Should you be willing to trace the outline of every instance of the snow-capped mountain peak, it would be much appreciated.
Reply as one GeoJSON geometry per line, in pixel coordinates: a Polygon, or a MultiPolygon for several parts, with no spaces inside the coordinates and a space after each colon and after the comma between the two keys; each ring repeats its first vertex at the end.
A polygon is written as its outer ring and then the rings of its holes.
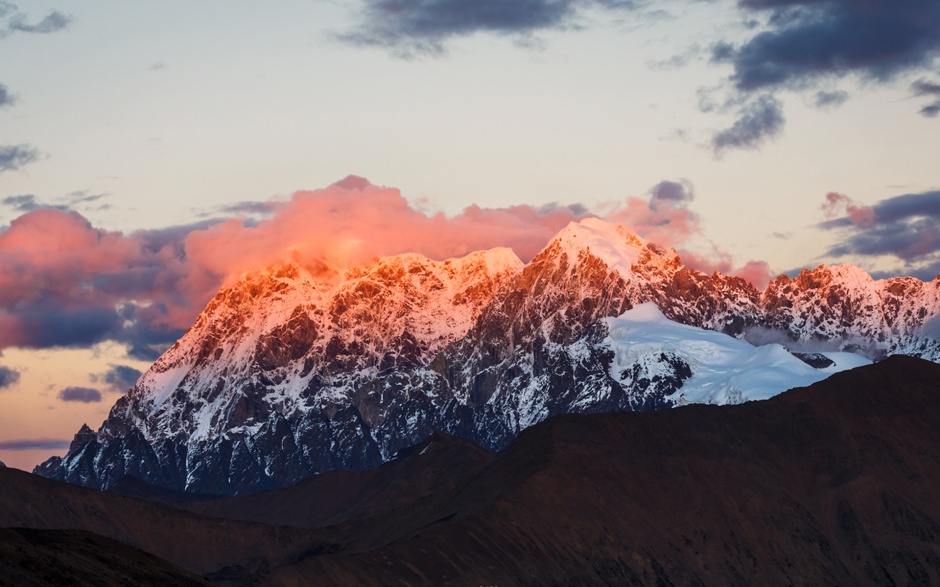
{"type": "MultiPolygon", "coordinates": [[[[662,255],[658,249],[653,248],[642,238],[618,225],[596,218],[587,218],[577,222],[572,222],[556,236],[553,242],[557,243],[563,251],[575,256],[582,252],[588,252],[605,263],[608,267],[624,276],[629,276],[635,264],[645,257],[649,257],[651,251],[658,255],[662,255]]],[[[671,256],[675,256],[675,252],[670,250],[671,256]]]]}
{"type": "Polygon", "coordinates": [[[567,226],[525,266],[510,249],[496,249],[438,262],[413,253],[385,258],[340,272],[321,264],[295,260],[249,274],[219,291],[190,329],[115,405],[99,431],[81,430],[63,460],[51,460],[37,470],[55,478],[106,488],[128,474],[168,488],[210,493],[237,493],[281,486],[324,470],[372,468],[438,429],[493,449],[500,449],[524,428],[557,413],[657,409],[689,402],[725,403],[760,398],[858,364],[859,358],[833,352],[859,350],[873,356],[897,351],[940,360],[940,341],[927,335],[926,323],[940,311],[940,279],[929,283],[908,279],[875,280],[857,268],[842,266],[805,271],[795,278],[779,277],[761,293],[743,279],[699,272],[683,266],[675,251],[662,249],[613,224],[591,218],[567,226]],[[788,349],[825,351],[809,355],[791,354],[788,349]],[[754,347],[740,338],[777,343],[754,347]]]}

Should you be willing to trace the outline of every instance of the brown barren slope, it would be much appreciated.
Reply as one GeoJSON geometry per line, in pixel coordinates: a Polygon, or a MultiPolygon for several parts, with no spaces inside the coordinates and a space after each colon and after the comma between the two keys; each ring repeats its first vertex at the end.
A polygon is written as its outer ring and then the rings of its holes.
{"type": "Polygon", "coordinates": [[[207,587],[211,585],[208,581],[168,562],[120,543],[91,533],[78,530],[40,530],[19,528],[15,529],[0,529],[0,587],[117,587],[122,586],[207,587]]]}
{"type": "Polygon", "coordinates": [[[293,560],[306,552],[331,549],[324,532],[202,517],[161,503],[114,494],[62,483],[17,470],[0,468],[0,528],[17,528],[82,530],[115,540],[167,560],[198,574],[233,579],[236,583],[247,581],[268,570],[271,566],[293,560]]]}

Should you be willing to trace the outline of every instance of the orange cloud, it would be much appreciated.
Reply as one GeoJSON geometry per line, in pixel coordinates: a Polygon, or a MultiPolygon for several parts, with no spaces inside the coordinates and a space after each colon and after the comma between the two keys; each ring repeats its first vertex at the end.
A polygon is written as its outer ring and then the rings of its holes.
{"type": "Polygon", "coordinates": [[[270,219],[254,224],[233,220],[190,234],[186,242],[186,251],[191,260],[217,275],[234,275],[293,256],[309,259],[323,259],[332,265],[342,267],[364,263],[374,258],[408,252],[419,252],[433,259],[444,259],[498,246],[509,246],[523,259],[531,258],[568,222],[590,216],[579,207],[550,207],[539,209],[528,206],[516,206],[498,209],[486,209],[473,205],[454,217],[437,214],[429,216],[413,208],[397,189],[373,186],[356,178],[348,179],[321,190],[296,192],[290,201],[278,207],[270,219]]]}

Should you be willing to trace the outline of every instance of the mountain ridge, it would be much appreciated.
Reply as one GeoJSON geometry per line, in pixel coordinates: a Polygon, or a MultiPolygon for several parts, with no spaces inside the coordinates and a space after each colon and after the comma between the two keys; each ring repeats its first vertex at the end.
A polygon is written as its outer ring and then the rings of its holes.
{"type": "MultiPolygon", "coordinates": [[[[173,490],[212,494],[249,492],[280,487],[325,470],[372,468],[437,429],[499,451],[523,429],[550,416],[571,411],[642,410],[673,406],[686,376],[666,377],[651,394],[647,377],[633,377],[628,384],[612,375],[608,320],[642,303],[654,303],[669,320],[738,337],[775,335],[797,349],[826,346],[880,356],[897,351],[940,360],[940,342],[925,334],[925,323],[940,311],[940,283],[903,279],[875,281],[857,269],[819,267],[793,278],[777,277],[762,293],[741,278],[705,274],[685,267],[674,250],[664,250],[618,227],[594,219],[570,224],[525,266],[507,249],[474,253],[457,260],[434,261],[412,254],[386,258],[339,276],[322,268],[307,269],[291,262],[250,276],[217,294],[187,333],[116,404],[98,432],[83,429],[65,457],[36,467],[37,473],[76,483],[106,488],[127,474],[173,490]]],[[[689,367],[674,357],[659,354],[645,359],[681,375],[689,367]]]]}

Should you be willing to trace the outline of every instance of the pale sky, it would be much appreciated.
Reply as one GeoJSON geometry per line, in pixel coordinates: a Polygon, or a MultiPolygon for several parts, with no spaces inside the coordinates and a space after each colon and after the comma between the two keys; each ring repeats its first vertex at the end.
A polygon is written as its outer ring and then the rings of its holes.
{"type": "MultiPolygon", "coordinates": [[[[633,197],[655,207],[658,188],[681,185],[680,196],[660,199],[695,221],[695,228],[666,243],[733,271],[749,261],[765,262],[770,275],[824,262],[852,262],[880,276],[910,274],[929,279],[940,271],[937,238],[940,215],[940,32],[940,3],[930,0],[805,0],[692,0],[672,2],[606,0],[284,0],[265,2],[198,0],[135,3],[115,0],[0,2],[0,240],[15,220],[49,206],[77,211],[95,230],[135,235],[202,222],[245,214],[247,203],[286,203],[299,190],[320,190],[351,174],[399,191],[415,213],[458,215],[466,208],[557,207],[605,216],[633,197]]],[[[5,338],[0,359],[0,461],[27,468],[60,449],[14,450],[37,440],[68,441],[84,421],[96,429],[117,397],[102,381],[118,365],[143,371],[151,359],[127,356],[136,339],[78,334],[71,337],[5,338]],[[57,394],[68,386],[101,391],[101,400],[64,401],[57,394]]],[[[0,295],[0,329],[25,328],[24,306],[38,312],[61,291],[37,292],[59,272],[26,293],[0,295]]],[[[46,275],[51,248],[22,258],[12,237],[0,245],[0,277],[46,275]]],[[[78,310],[63,306],[64,322],[74,329],[78,310]]],[[[125,294],[119,303],[161,304],[125,294]]],[[[204,305],[211,283],[189,300],[204,305]]],[[[85,274],[75,287],[95,281],[85,274]]]]}

